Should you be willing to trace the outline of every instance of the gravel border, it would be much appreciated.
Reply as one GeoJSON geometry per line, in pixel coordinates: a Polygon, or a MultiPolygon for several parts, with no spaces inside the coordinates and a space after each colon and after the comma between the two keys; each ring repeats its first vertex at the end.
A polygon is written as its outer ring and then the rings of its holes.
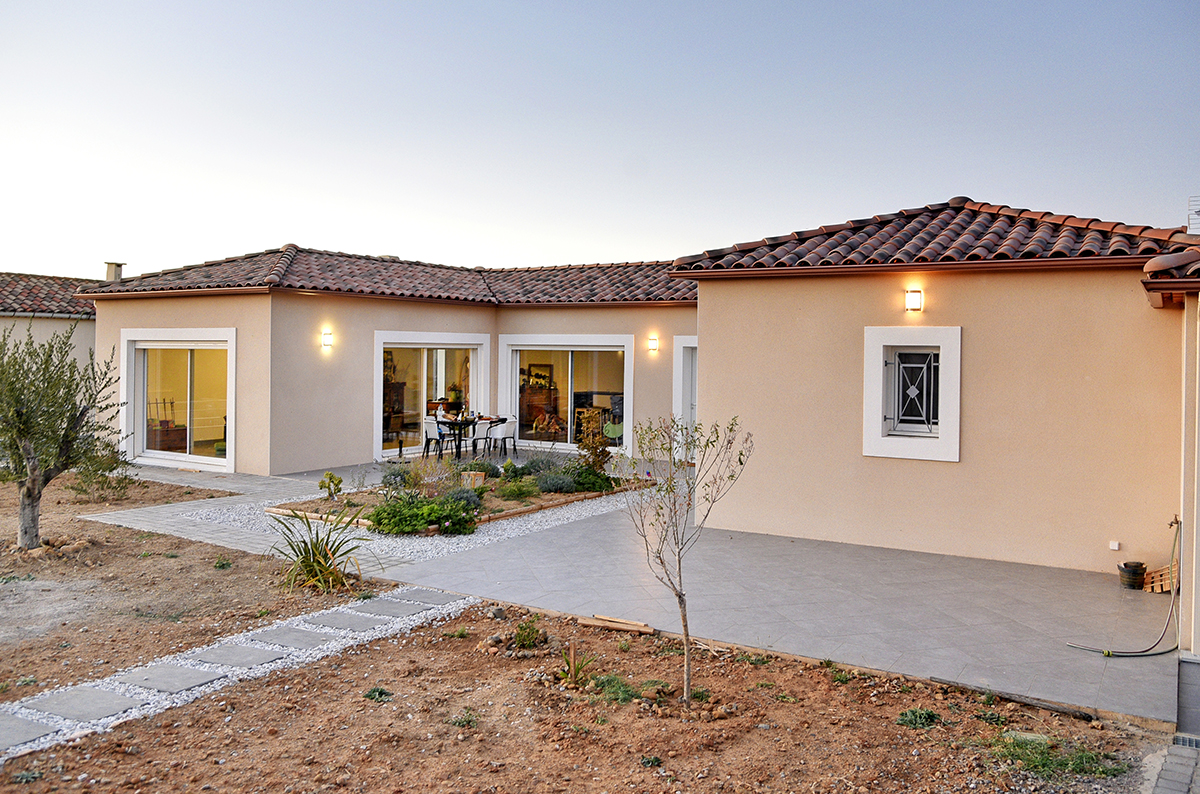
{"type": "MultiPolygon", "coordinates": [[[[575,521],[622,509],[626,503],[624,493],[584,500],[479,525],[474,533],[468,535],[401,536],[383,534],[355,527],[356,533],[365,540],[361,551],[368,554],[420,562],[485,546],[489,544],[538,532],[575,521]]],[[[265,508],[297,499],[288,499],[215,507],[182,514],[184,518],[278,536],[277,522],[264,512],[265,508]]]]}
{"type": "MultiPolygon", "coordinates": [[[[105,732],[127,721],[145,718],[189,703],[243,681],[260,678],[276,671],[297,668],[343,652],[353,647],[387,639],[394,644],[404,635],[423,625],[440,625],[480,601],[471,597],[463,597],[444,605],[431,605],[416,614],[390,620],[372,628],[361,631],[314,626],[304,621],[309,616],[339,612],[362,614],[352,610],[357,602],[277,621],[270,625],[224,637],[206,646],[191,648],[118,671],[105,678],[53,689],[19,701],[0,704],[0,712],[27,719],[55,728],[54,732],[0,752],[0,766],[12,758],[49,748],[95,732],[105,732]],[[53,693],[85,686],[147,701],[147,704],[96,720],[82,722],[39,711],[36,704],[53,693]],[[115,680],[129,672],[162,663],[222,674],[220,679],[173,694],[145,688],[115,680]],[[203,662],[189,657],[208,649],[228,643],[285,652],[284,658],[247,668],[203,662]],[[313,649],[295,649],[254,639],[251,635],[285,626],[334,635],[332,639],[313,649]]],[[[426,591],[430,588],[408,587],[376,597],[381,599],[414,602],[404,597],[407,592],[426,591]]]]}

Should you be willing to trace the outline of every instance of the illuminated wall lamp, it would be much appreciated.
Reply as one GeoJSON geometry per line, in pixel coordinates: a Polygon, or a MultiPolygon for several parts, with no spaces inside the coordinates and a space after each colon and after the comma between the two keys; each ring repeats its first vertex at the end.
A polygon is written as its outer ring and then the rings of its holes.
{"type": "Polygon", "coordinates": [[[923,291],[919,289],[905,290],[905,311],[919,312],[923,311],[923,291]]]}
{"type": "Polygon", "coordinates": [[[651,351],[659,351],[659,340],[657,336],[650,336],[648,342],[648,349],[651,351]]]}
{"type": "Polygon", "coordinates": [[[331,331],[323,331],[321,337],[321,344],[323,348],[328,349],[332,347],[333,336],[331,331]]]}

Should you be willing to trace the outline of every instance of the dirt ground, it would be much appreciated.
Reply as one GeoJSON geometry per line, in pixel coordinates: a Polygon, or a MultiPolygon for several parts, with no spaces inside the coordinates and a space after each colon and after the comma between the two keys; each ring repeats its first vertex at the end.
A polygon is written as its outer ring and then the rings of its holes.
{"type": "MultiPolygon", "coordinates": [[[[686,713],[679,705],[683,661],[675,639],[582,627],[569,616],[543,616],[532,625],[548,634],[536,650],[513,649],[511,639],[531,615],[508,604],[501,619],[482,604],[448,622],[228,688],[183,707],[9,761],[0,774],[2,791],[453,792],[770,792],[1137,791],[1143,779],[1138,760],[1168,740],[1124,724],[1093,724],[1043,710],[923,682],[726,647],[697,654],[693,686],[708,698],[686,713]],[[1045,735],[1061,749],[1084,748],[1134,763],[1132,771],[1115,778],[1072,777],[1049,783],[996,756],[1006,729],[1045,735]],[[554,674],[563,667],[561,648],[574,640],[579,658],[596,657],[583,672],[626,682],[643,697],[621,704],[595,688],[566,689],[554,674]],[[909,709],[929,709],[939,715],[930,728],[909,728],[896,722],[909,709]]],[[[203,498],[206,494],[156,485],[113,507],[72,504],[62,495],[47,501],[44,534],[89,541],[83,549],[63,556],[4,552],[0,568],[1,613],[14,616],[12,593],[59,602],[52,620],[20,620],[20,633],[0,635],[0,681],[9,684],[4,699],[22,698],[42,687],[106,676],[127,666],[303,611],[325,608],[348,596],[287,595],[277,587],[276,565],[234,551],[75,519],[80,512],[127,507],[144,499],[203,498]],[[233,564],[225,570],[213,566],[222,555],[233,564]]],[[[10,511],[13,490],[0,491],[0,510],[10,511]]]]}

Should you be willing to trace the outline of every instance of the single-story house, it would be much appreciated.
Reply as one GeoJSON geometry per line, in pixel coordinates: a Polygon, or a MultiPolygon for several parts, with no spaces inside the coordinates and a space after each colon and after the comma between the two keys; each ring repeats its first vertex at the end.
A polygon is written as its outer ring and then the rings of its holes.
{"type": "Polygon", "coordinates": [[[512,417],[518,427],[517,443],[526,448],[572,445],[586,413],[598,413],[615,445],[628,445],[625,424],[692,406],[695,365],[695,284],[669,277],[670,261],[519,269],[467,268],[287,247],[101,284],[80,293],[97,304],[97,349],[116,349],[121,372],[122,430],[128,456],[139,463],[258,474],[279,474],[370,462],[422,448],[422,418],[440,409],[512,417]],[[672,363],[691,361],[684,387],[685,371],[672,363]]]}
{"type": "MultiPolygon", "coordinates": [[[[288,247],[92,286],[79,294],[97,304],[96,345],[118,350],[128,454],[140,463],[270,474],[362,463],[420,448],[422,417],[443,408],[513,416],[525,447],[571,445],[583,412],[600,412],[612,428],[670,413],[692,420],[738,418],[755,435],[756,453],[741,482],[712,514],[712,525],[775,534],[1112,573],[1118,561],[1141,559],[1152,567],[1168,564],[1174,516],[1182,520],[1183,681],[1200,693],[1200,664],[1191,664],[1197,626],[1197,493],[1200,477],[1200,239],[1181,228],[1159,229],[958,199],[759,240],[669,261],[506,270],[456,267],[288,247]]],[[[628,450],[630,433],[613,439],[628,450]]]]}
{"type": "Polygon", "coordinates": [[[9,329],[14,337],[22,340],[28,327],[36,341],[43,342],[56,332],[60,333],[76,325],[72,338],[76,357],[82,363],[88,362],[88,352],[95,347],[95,307],[92,300],[76,297],[76,293],[101,283],[96,280],[18,273],[0,273],[0,330],[9,329]]]}

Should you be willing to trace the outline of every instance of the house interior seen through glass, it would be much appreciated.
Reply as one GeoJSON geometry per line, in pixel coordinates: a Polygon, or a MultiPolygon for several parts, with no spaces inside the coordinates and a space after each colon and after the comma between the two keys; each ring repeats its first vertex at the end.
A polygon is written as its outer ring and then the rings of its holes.
{"type": "Polygon", "coordinates": [[[620,445],[623,439],[624,401],[624,350],[518,350],[518,412],[519,438],[527,440],[576,443],[588,419],[596,420],[611,445],[620,445]]]}
{"type": "Polygon", "coordinates": [[[146,436],[145,447],[147,451],[170,452],[218,458],[226,457],[227,425],[227,350],[221,349],[152,348],[144,350],[146,436]]]}
{"type": "Polygon", "coordinates": [[[454,414],[470,411],[470,348],[439,348],[385,347],[383,351],[383,409],[382,422],[384,450],[398,450],[421,443],[423,417],[439,413],[454,414]]]}

